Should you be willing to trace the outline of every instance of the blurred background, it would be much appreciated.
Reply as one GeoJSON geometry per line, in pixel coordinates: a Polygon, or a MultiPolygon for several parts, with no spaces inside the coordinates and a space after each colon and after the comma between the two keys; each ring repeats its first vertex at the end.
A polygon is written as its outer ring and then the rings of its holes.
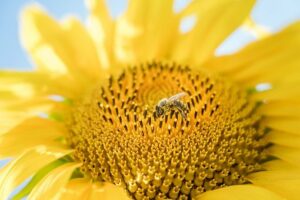
{"type": "MultiPolygon", "coordinates": [[[[33,65],[28,58],[25,51],[21,47],[19,39],[19,15],[21,10],[28,4],[37,3],[42,5],[51,15],[57,19],[61,19],[66,15],[75,15],[84,22],[88,13],[84,5],[84,0],[27,0],[1,0],[0,5],[0,68],[11,68],[25,70],[30,70],[33,65]]],[[[272,32],[276,32],[288,24],[292,22],[300,19],[300,0],[257,0],[257,4],[252,12],[252,17],[258,24],[262,25],[272,32]]],[[[248,32],[242,29],[238,29],[217,49],[216,54],[220,55],[234,52],[246,44],[254,40],[256,38],[248,32]]],[[[110,10],[112,16],[115,17],[121,14],[126,7],[127,3],[126,0],[107,0],[110,10]]],[[[186,5],[189,0],[175,0],[174,11],[178,10],[186,5]]],[[[192,25],[192,21],[187,20],[182,26],[183,29],[187,29],[192,25]]]]}

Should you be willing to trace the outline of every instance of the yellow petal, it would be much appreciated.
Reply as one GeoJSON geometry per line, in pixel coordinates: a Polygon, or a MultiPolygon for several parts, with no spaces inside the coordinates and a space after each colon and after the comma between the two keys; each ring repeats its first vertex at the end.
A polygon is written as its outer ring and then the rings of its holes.
{"type": "Polygon", "coordinates": [[[284,146],[275,145],[267,149],[269,154],[277,157],[285,161],[294,165],[300,166],[300,149],[299,147],[297,148],[288,147],[284,146]]]}
{"type": "Polygon", "coordinates": [[[39,112],[38,113],[34,110],[30,112],[29,113],[20,111],[21,112],[10,112],[4,111],[0,113],[1,122],[0,127],[0,135],[1,135],[8,132],[9,131],[14,127],[21,123],[23,121],[29,118],[36,116],[39,112]]]}
{"type": "Polygon", "coordinates": [[[79,199],[98,200],[99,198],[102,200],[116,200],[114,199],[123,200],[128,200],[130,199],[124,189],[120,187],[114,185],[110,183],[104,182],[102,183],[98,182],[92,183],[91,180],[81,178],[79,179],[74,179],[68,182],[68,183],[63,190],[62,194],[60,195],[60,199],[64,200],[71,199],[69,200],[79,199]]]}
{"type": "Polygon", "coordinates": [[[160,58],[170,54],[168,50],[170,45],[174,42],[174,35],[176,36],[179,30],[178,27],[178,20],[173,12],[173,0],[167,0],[162,1],[158,0],[148,1],[133,0],[128,1],[128,8],[124,14],[117,20],[115,31],[115,40],[114,45],[116,60],[122,63],[128,63],[149,61],[149,59],[160,58]]]}
{"type": "MultiPolygon", "coordinates": [[[[146,60],[155,59],[153,58],[160,59],[165,58],[169,53],[171,47],[174,41],[176,35],[179,31],[178,26],[179,28],[179,21],[178,17],[174,15],[173,10],[173,6],[174,0],[163,0],[165,1],[157,0],[152,0],[148,5],[144,5],[147,9],[147,13],[143,13],[143,15],[146,15],[146,19],[145,30],[141,40],[145,42],[139,44],[139,48],[136,53],[139,55],[138,59],[146,60]]],[[[138,0],[134,0],[132,3],[133,7],[137,4],[138,0]]],[[[128,12],[133,12],[134,7],[132,10],[128,10],[128,12]]]]}
{"type": "Polygon", "coordinates": [[[285,132],[297,134],[300,134],[300,118],[298,117],[268,117],[264,119],[263,123],[267,126],[275,130],[283,131],[285,132]]]}
{"type": "Polygon", "coordinates": [[[89,199],[89,198],[91,191],[92,185],[91,180],[90,180],[83,178],[76,178],[78,179],[73,179],[68,182],[62,191],[60,195],[60,199],[63,200],[84,200],[89,199]]]}
{"type": "Polygon", "coordinates": [[[264,183],[256,182],[255,184],[268,189],[275,192],[286,199],[291,200],[298,200],[300,195],[300,190],[299,192],[300,184],[300,179],[296,179],[298,180],[281,180],[264,183]]]}
{"type": "MultiPolygon", "coordinates": [[[[286,104],[298,104],[300,100],[300,88],[298,87],[299,83],[297,83],[298,81],[294,83],[283,83],[272,85],[272,89],[265,91],[260,92],[256,92],[250,96],[254,99],[257,100],[264,100],[268,102],[279,101],[286,102],[286,104]]],[[[288,80],[286,77],[284,80],[288,80]]]]}
{"type": "Polygon", "coordinates": [[[48,98],[42,97],[41,98],[37,97],[32,99],[24,100],[13,99],[2,101],[0,102],[0,106],[1,112],[0,117],[2,118],[2,122],[0,125],[0,135],[7,132],[9,130],[13,127],[20,123],[24,120],[32,117],[40,115],[41,113],[45,113],[51,110],[57,103],[53,101],[48,98]]]}
{"type": "Polygon", "coordinates": [[[255,37],[260,39],[268,36],[272,33],[265,27],[256,23],[251,17],[248,17],[245,22],[244,21],[243,28],[244,28],[249,31],[254,35],[255,35],[255,37]]]}
{"type": "Polygon", "coordinates": [[[278,180],[295,180],[300,179],[300,169],[296,170],[292,170],[280,169],[282,170],[278,170],[266,171],[258,172],[250,174],[247,178],[253,182],[258,181],[270,182],[278,180]]]}
{"type": "Polygon", "coordinates": [[[33,71],[28,72],[24,71],[7,71],[0,70],[0,94],[3,100],[7,100],[8,101],[17,99],[22,100],[31,100],[34,98],[53,94],[57,95],[59,94],[71,98],[78,95],[78,91],[80,87],[77,83],[72,82],[69,76],[52,77],[49,73],[33,71]]]}
{"type": "Polygon", "coordinates": [[[33,97],[32,99],[24,100],[13,99],[2,101],[0,101],[0,107],[1,111],[0,116],[2,118],[2,122],[0,125],[0,135],[4,134],[25,120],[33,117],[37,117],[42,114],[46,114],[60,116],[61,119],[66,119],[70,111],[71,107],[65,102],[61,102],[55,101],[47,97],[33,97]]]}
{"type": "Polygon", "coordinates": [[[25,115],[32,116],[36,116],[41,114],[42,113],[48,113],[54,111],[60,111],[60,112],[64,111],[66,115],[69,111],[71,107],[69,102],[68,99],[58,95],[55,96],[60,98],[61,99],[56,99],[54,94],[53,96],[49,95],[51,96],[32,97],[34,98],[23,100],[24,99],[19,99],[11,98],[0,101],[0,108],[3,112],[20,113],[24,113],[25,115]]]}
{"type": "Polygon", "coordinates": [[[44,84],[48,82],[49,78],[44,74],[36,72],[13,71],[5,71],[1,70],[0,73],[0,89],[2,100],[20,99],[27,100],[25,99],[30,99],[34,96],[39,96],[43,94],[47,94],[47,89],[44,84]]]}
{"type": "Polygon", "coordinates": [[[234,79],[247,85],[253,86],[258,83],[265,82],[269,82],[273,83],[280,82],[291,82],[297,80],[299,81],[299,75],[300,71],[298,66],[300,62],[299,56],[296,56],[300,49],[300,23],[298,22],[289,26],[280,32],[271,36],[250,44],[236,54],[228,56],[223,56],[210,61],[207,65],[212,69],[226,74],[234,79]],[[285,76],[284,80],[281,76],[285,76]]]}
{"type": "Polygon", "coordinates": [[[61,76],[53,78],[49,84],[46,84],[50,86],[50,88],[51,94],[58,95],[65,97],[69,99],[75,99],[79,97],[79,95],[82,95],[82,91],[84,91],[87,84],[91,84],[91,81],[87,81],[89,82],[85,84],[81,84],[80,80],[83,80],[79,78],[77,79],[75,79],[73,78],[68,75],[64,76],[61,76]]]}
{"type": "Polygon", "coordinates": [[[254,200],[252,199],[259,200],[283,200],[283,198],[272,192],[261,187],[256,186],[252,185],[238,185],[236,186],[232,186],[226,187],[219,189],[206,192],[199,196],[194,199],[199,200],[218,200],[222,199],[227,200],[254,200]]]}
{"type": "Polygon", "coordinates": [[[26,8],[23,12],[21,16],[21,37],[22,43],[27,50],[32,54],[34,60],[39,67],[41,67],[50,72],[61,74],[67,73],[67,69],[63,62],[55,55],[56,51],[63,57],[67,57],[67,52],[62,49],[54,50],[49,42],[55,42],[58,47],[60,42],[64,43],[60,26],[51,18],[42,12],[40,8],[35,5],[26,8]],[[42,56],[45,54],[44,61],[40,58],[35,57],[42,56]],[[46,53],[48,55],[46,58],[46,53]],[[36,61],[42,62],[40,63],[36,61]],[[52,58],[52,60],[49,59],[52,58]]]}
{"type": "Polygon", "coordinates": [[[10,111],[14,112],[15,111],[24,111],[29,112],[33,110],[39,111],[41,112],[49,110],[54,103],[55,105],[55,102],[50,99],[45,97],[43,97],[37,98],[39,97],[31,99],[26,100],[20,99],[12,99],[1,101],[0,102],[0,106],[1,110],[10,111]]]}
{"type": "Polygon", "coordinates": [[[300,135],[287,133],[282,131],[276,131],[272,130],[271,132],[266,135],[266,140],[267,140],[273,143],[285,146],[296,147],[300,147],[300,135]]]}
{"type": "Polygon", "coordinates": [[[94,184],[93,185],[92,191],[90,195],[89,200],[98,200],[100,196],[101,198],[101,200],[112,200],[116,199],[121,200],[130,200],[130,199],[125,190],[121,187],[116,186],[110,183],[105,183],[107,182],[101,183],[99,182],[94,184]]]}
{"type": "Polygon", "coordinates": [[[70,43],[72,49],[72,53],[73,61],[77,64],[72,66],[68,66],[69,70],[75,73],[83,74],[88,77],[89,81],[99,81],[97,80],[104,77],[104,72],[101,68],[101,66],[98,58],[97,51],[96,47],[92,39],[85,28],[78,19],[73,17],[69,17],[64,21],[62,25],[70,43]]]}
{"type": "Polygon", "coordinates": [[[22,23],[21,30],[22,42],[24,46],[30,53],[38,68],[56,75],[67,75],[70,73],[68,78],[69,84],[75,84],[79,82],[76,86],[81,87],[91,83],[90,81],[100,76],[100,68],[95,47],[91,39],[88,34],[78,21],[72,18],[68,20],[62,25],[58,23],[52,18],[49,16],[37,6],[30,6],[25,9],[21,17],[22,23]],[[87,66],[91,69],[90,70],[86,70],[87,66]],[[81,37],[77,37],[79,33],[81,37]],[[89,71],[92,70],[94,74],[89,71]]]}
{"type": "Polygon", "coordinates": [[[13,112],[1,112],[0,115],[1,120],[0,129],[0,135],[1,135],[7,132],[19,124],[27,118],[31,117],[32,116],[28,116],[27,113],[13,112]]]}
{"type": "Polygon", "coordinates": [[[249,14],[255,2],[254,0],[241,1],[231,0],[214,0],[210,1],[194,1],[187,8],[188,11],[184,10],[184,16],[191,16],[193,15],[197,17],[197,21],[193,29],[179,38],[173,53],[172,57],[175,61],[192,64],[197,67],[213,56],[216,48],[240,25],[241,25],[249,14]]]}
{"type": "Polygon", "coordinates": [[[289,117],[291,116],[300,117],[300,100],[299,102],[286,100],[278,100],[280,101],[267,102],[266,104],[262,104],[258,109],[258,112],[262,113],[263,115],[272,116],[278,116],[289,117]]]}
{"type": "MultiPolygon", "coordinates": [[[[273,83],[273,85],[278,84],[282,82],[287,82],[291,83],[295,82],[300,81],[300,71],[299,67],[300,63],[300,60],[297,53],[300,51],[300,44],[291,44],[288,50],[283,50],[276,54],[272,54],[270,57],[266,56],[258,61],[246,67],[240,72],[234,75],[234,79],[240,82],[244,82],[248,86],[252,86],[262,82],[273,83]],[[284,75],[285,79],[281,79],[284,75]]],[[[300,29],[299,32],[300,35],[300,29]]]]}
{"type": "Polygon", "coordinates": [[[299,199],[300,191],[299,192],[300,184],[300,173],[299,169],[297,170],[281,170],[271,171],[261,172],[255,173],[250,175],[249,179],[255,184],[268,189],[277,193],[284,198],[294,200],[299,199]]]}
{"type": "Polygon", "coordinates": [[[60,166],[53,170],[38,183],[31,192],[28,197],[29,200],[39,200],[45,199],[45,197],[48,199],[57,199],[61,193],[62,188],[67,184],[75,168],[76,168],[80,165],[77,163],[71,163],[60,166]]]}
{"type": "Polygon", "coordinates": [[[89,8],[90,12],[90,14],[88,18],[88,28],[94,41],[96,45],[98,55],[101,65],[103,68],[107,68],[112,66],[112,58],[113,60],[112,50],[114,39],[113,34],[114,36],[114,23],[111,17],[108,12],[107,7],[107,6],[104,0],[86,0],[87,7],[89,8]]]}
{"type": "Polygon", "coordinates": [[[22,152],[26,149],[39,145],[54,146],[63,148],[63,145],[59,143],[55,140],[64,136],[67,132],[66,128],[60,124],[56,122],[36,117],[37,118],[31,118],[26,120],[22,123],[11,130],[8,133],[0,135],[0,158],[6,157],[15,156],[22,152]]]}
{"type": "Polygon", "coordinates": [[[293,165],[285,161],[277,159],[278,160],[274,160],[266,162],[262,164],[262,167],[267,170],[283,170],[281,169],[290,170],[295,170],[299,169],[299,167],[295,165],[293,165]]]}
{"type": "Polygon", "coordinates": [[[0,174],[0,199],[6,199],[15,188],[24,181],[44,166],[58,158],[59,158],[71,152],[68,150],[64,150],[53,148],[47,148],[44,146],[39,146],[29,150],[25,152],[17,158],[1,169],[0,174]]]}
{"type": "Polygon", "coordinates": [[[68,102],[68,99],[66,99],[62,102],[56,103],[47,113],[50,119],[52,119],[61,122],[66,122],[66,121],[70,115],[71,111],[73,107],[72,108],[72,103],[68,102]]]}

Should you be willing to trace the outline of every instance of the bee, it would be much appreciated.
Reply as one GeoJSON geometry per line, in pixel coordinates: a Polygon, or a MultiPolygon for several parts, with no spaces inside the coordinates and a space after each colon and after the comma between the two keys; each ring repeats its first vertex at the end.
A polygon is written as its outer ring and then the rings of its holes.
{"type": "Polygon", "coordinates": [[[153,114],[155,118],[159,117],[163,115],[169,111],[176,109],[180,112],[181,115],[185,120],[186,116],[186,112],[188,111],[187,107],[184,103],[180,101],[181,98],[187,95],[185,92],[181,92],[177,94],[168,98],[165,98],[161,99],[155,107],[155,110],[153,114]]]}

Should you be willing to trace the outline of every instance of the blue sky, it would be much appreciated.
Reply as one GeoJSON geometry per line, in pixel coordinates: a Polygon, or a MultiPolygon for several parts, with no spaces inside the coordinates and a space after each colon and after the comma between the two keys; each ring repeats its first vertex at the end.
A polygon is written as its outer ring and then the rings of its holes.
{"type": "MultiPolygon", "coordinates": [[[[30,69],[32,65],[25,52],[21,47],[18,35],[18,22],[19,14],[22,9],[25,6],[36,2],[42,5],[52,15],[58,19],[59,19],[68,14],[74,14],[84,21],[84,20],[87,15],[87,10],[85,9],[84,2],[79,0],[12,0],[1,0],[0,7],[0,68],[30,69]]],[[[268,27],[273,31],[278,30],[289,23],[300,19],[300,0],[258,0],[252,14],[253,18],[259,23],[268,27]]],[[[250,34],[238,29],[231,37],[226,40],[222,46],[216,52],[220,54],[232,52],[254,39],[250,34]]],[[[126,0],[109,0],[110,9],[113,16],[117,16],[126,6],[126,0]]],[[[177,8],[184,4],[185,0],[177,0],[177,8]]]]}

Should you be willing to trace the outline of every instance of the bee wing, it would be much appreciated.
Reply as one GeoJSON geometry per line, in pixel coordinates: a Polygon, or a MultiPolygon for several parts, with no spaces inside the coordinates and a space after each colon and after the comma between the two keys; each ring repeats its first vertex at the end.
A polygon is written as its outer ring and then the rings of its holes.
{"type": "Polygon", "coordinates": [[[182,97],[187,95],[187,93],[183,92],[177,94],[173,96],[172,95],[169,99],[168,97],[168,101],[174,101],[179,99],[182,98],[182,97]]]}

